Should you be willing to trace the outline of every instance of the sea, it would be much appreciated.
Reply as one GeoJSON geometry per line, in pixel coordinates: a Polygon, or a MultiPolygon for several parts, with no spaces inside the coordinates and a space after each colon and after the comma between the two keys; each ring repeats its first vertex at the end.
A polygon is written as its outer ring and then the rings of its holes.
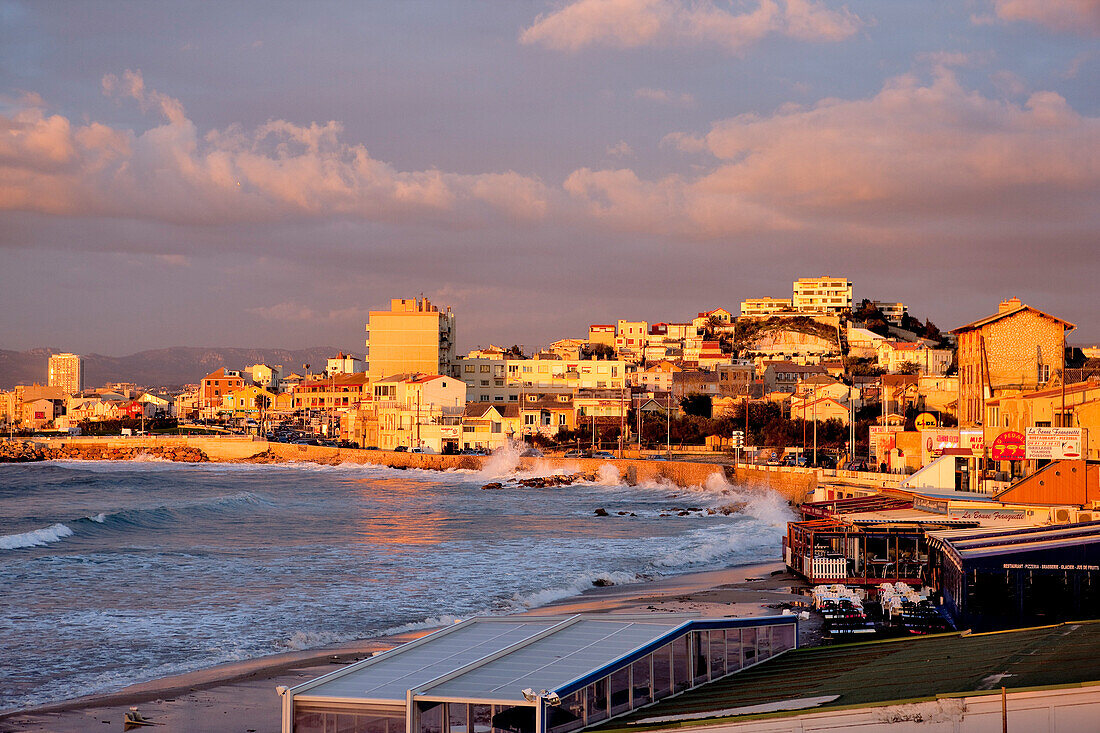
{"type": "Polygon", "coordinates": [[[127,462],[67,461],[0,465],[0,711],[20,710],[224,663],[438,625],[475,615],[515,613],[580,593],[596,584],[640,583],[667,576],[778,559],[789,509],[777,494],[743,491],[715,475],[706,486],[688,490],[662,483],[627,486],[609,461],[594,480],[552,488],[526,488],[507,480],[553,473],[548,467],[517,474],[518,453],[506,449],[491,457],[481,471],[422,471],[353,464],[184,464],[156,460],[127,462]],[[502,490],[481,489],[489,481],[504,482],[502,490]]]}

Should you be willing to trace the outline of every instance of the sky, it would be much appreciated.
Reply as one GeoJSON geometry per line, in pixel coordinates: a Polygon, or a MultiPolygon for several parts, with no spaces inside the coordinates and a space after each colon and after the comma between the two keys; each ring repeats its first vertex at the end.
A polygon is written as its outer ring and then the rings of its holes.
{"type": "Polygon", "coordinates": [[[901,302],[946,330],[992,313],[1009,296],[1078,324],[1070,343],[1100,343],[1100,0],[847,0],[443,0],[439,2],[0,2],[0,349],[52,348],[116,355],[176,345],[304,348],[323,344],[361,352],[367,315],[395,298],[421,296],[455,308],[459,348],[518,343],[530,349],[617,319],[677,321],[751,297],[789,297],[794,278],[826,274],[850,277],[856,297],[901,302]]]}

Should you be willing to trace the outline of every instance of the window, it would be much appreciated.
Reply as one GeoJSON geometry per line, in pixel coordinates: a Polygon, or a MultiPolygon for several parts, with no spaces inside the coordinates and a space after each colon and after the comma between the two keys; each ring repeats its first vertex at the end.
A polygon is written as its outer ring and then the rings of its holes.
{"type": "Polygon", "coordinates": [[[524,414],[524,424],[529,426],[536,424],[536,416],[533,414],[524,414]]]}
{"type": "Polygon", "coordinates": [[[1050,365],[1046,364],[1039,364],[1038,367],[1037,379],[1040,384],[1046,383],[1050,378],[1050,365]]]}
{"type": "Polygon", "coordinates": [[[489,385],[489,380],[487,379],[481,379],[480,382],[481,386],[486,387],[490,386],[489,385]]]}
{"type": "Polygon", "coordinates": [[[480,372],[483,373],[489,373],[490,371],[490,365],[485,364],[480,366],[480,372]]]}
{"type": "Polygon", "coordinates": [[[498,434],[502,432],[502,423],[493,421],[491,424],[491,433],[498,434]]]}
{"type": "Polygon", "coordinates": [[[519,400],[518,395],[509,395],[509,401],[514,402],[518,402],[519,400]]]}
{"type": "Polygon", "coordinates": [[[476,370],[475,365],[469,364],[464,366],[464,372],[467,373],[474,373],[476,370]]]}
{"type": "Polygon", "coordinates": [[[563,426],[567,425],[567,416],[563,413],[558,415],[558,425],[563,426]]]}

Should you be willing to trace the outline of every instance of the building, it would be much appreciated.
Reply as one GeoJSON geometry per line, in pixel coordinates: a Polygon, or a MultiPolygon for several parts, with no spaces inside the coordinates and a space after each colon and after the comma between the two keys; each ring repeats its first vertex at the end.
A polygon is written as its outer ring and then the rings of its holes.
{"type": "Polygon", "coordinates": [[[640,361],[644,358],[645,349],[648,343],[649,331],[649,324],[645,321],[630,321],[619,319],[617,323],[617,328],[614,346],[620,358],[635,362],[640,361]]]}
{"type": "Polygon", "coordinates": [[[755,367],[750,363],[722,363],[713,367],[719,378],[719,393],[723,396],[737,396],[750,394],[755,375],[755,367]]]}
{"type": "Polygon", "coordinates": [[[458,377],[466,383],[469,401],[517,403],[525,392],[573,392],[579,389],[622,389],[628,385],[627,362],[620,360],[585,359],[577,360],[564,360],[557,358],[503,359],[462,359],[457,366],[458,377]]]}
{"type": "Polygon", "coordinates": [[[679,371],[672,374],[672,392],[674,404],[679,404],[681,400],[691,395],[705,395],[714,398],[720,395],[719,385],[720,381],[718,373],[705,371],[692,370],[690,371],[679,371]]]}
{"type": "Polygon", "coordinates": [[[945,608],[959,628],[986,630],[1053,624],[1070,620],[1094,619],[1100,616],[1100,594],[1096,590],[1100,580],[1100,520],[1058,526],[960,529],[929,533],[929,552],[937,585],[941,588],[945,608]]]}
{"type": "Polygon", "coordinates": [[[921,342],[908,342],[892,340],[879,341],[876,357],[878,365],[888,372],[894,373],[914,369],[917,373],[936,376],[943,375],[950,366],[954,358],[953,350],[932,348],[921,342]]]}
{"type": "Polygon", "coordinates": [[[872,300],[870,302],[872,306],[880,311],[888,322],[896,326],[900,326],[904,317],[907,312],[907,308],[905,304],[900,302],[891,302],[872,300]]]}
{"type": "Polygon", "coordinates": [[[641,387],[647,391],[653,391],[666,392],[671,390],[674,374],[683,371],[680,367],[669,361],[661,361],[644,370],[640,370],[632,373],[631,380],[634,385],[641,387]]]}
{"type": "Polygon", "coordinates": [[[1007,729],[1013,732],[1074,733],[1095,729],[1100,707],[1100,622],[1078,623],[995,633],[962,632],[839,645],[801,646],[755,668],[751,674],[738,674],[635,711],[612,723],[612,730],[706,731],[712,733],[911,733],[926,731],[961,733],[991,733],[1007,729]]]}
{"type": "Polygon", "coordinates": [[[806,365],[788,361],[775,361],[767,363],[763,373],[764,393],[771,393],[778,392],[792,394],[796,391],[801,380],[814,375],[827,375],[827,371],[819,365],[806,365]]]}
{"type": "Polygon", "coordinates": [[[559,393],[544,394],[527,393],[519,406],[522,420],[522,435],[527,436],[537,434],[552,438],[561,430],[573,430],[576,426],[576,411],[571,394],[559,393]]]}
{"type": "Polygon", "coordinates": [[[1024,304],[1017,297],[1001,302],[997,313],[951,331],[958,339],[957,357],[959,381],[959,422],[965,425],[979,424],[983,416],[983,405],[986,400],[1015,392],[1039,390],[1064,370],[1066,333],[1075,328],[1073,324],[1024,304]]]}
{"type": "Polygon", "coordinates": [[[616,328],[616,324],[593,324],[589,325],[588,340],[589,345],[603,344],[612,348],[615,346],[616,328]]]}
{"type": "Polygon", "coordinates": [[[281,380],[282,365],[253,364],[247,371],[251,376],[251,381],[255,384],[272,393],[278,393],[282,387],[281,380]]]}
{"type": "Polygon", "coordinates": [[[80,393],[84,388],[84,359],[79,355],[68,353],[59,353],[50,356],[48,362],[48,386],[54,386],[60,388],[69,394],[80,393]]]}
{"type": "Polygon", "coordinates": [[[488,451],[493,451],[506,445],[509,440],[522,433],[522,419],[518,403],[501,404],[488,402],[469,402],[465,406],[461,422],[460,448],[464,450],[477,449],[488,451]]]}
{"type": "Polygon", "coordinates": [[[443,312],[426,298],[413,299],[392,299],[389,311],[370,311],[366,327],[367,373],[372,381],[397,374],[415,373],[453,375],[455,359],[455,315],[448,306],[443,312]]]}
{"type": "Polygon", "coordinates": [[[327,359],[324,372],[326,376],[330,376],[340,374],[351,374],[365,372],[365,367],[364,362],[356,357],[340,352],[336,356],[327,359]]]}
{"type": "Polygon", "coordinates": [[[759,298],[746,299],[741,302],[740,311],[741,316],[757,317],[768,316],[783,313],[788,313],[793,311],[793,306],[792,299],[786,298],[780,298],[765,297],[759,298]]]}
{"type": "Polygon", "coordinates": [[[199,396],[199,408],[205,410],[213,412],[221,407],[224,396],[244,387],[252,381],[242,371],[232,370],[227,370],[223,367],[205,376],[200,383],[199,396]]]}
{"type": "Polygon", "coordinates": [[[851,281],[846,278],[831,276],[824,276],[815,278],[800,278],[793,283],[792,309],[799,312],[838,313],[851,312],[853,303],[853,287],[851,281]]]}
{"type": "Polygon", "coordinates": [[[619,615],[531,616],[472,618],[292,688],[281,687],[283,733],[432,733],[468,731],[524,733],[572,733],[627,714],[650,704],[740,672],[797,647],[797,616],[702,619],[619,615]]]}
{"type": "Polygon", "coordinates": [[[466,383],[452,377],[435,374],[415,374],[411,375],[396,375],[373,382],[373,392],[378,424],[378,446],[384,450],[392,450],[397,447],[418,448],[437,453],[459,449],[461,420],[466,402],[466,383]]]}

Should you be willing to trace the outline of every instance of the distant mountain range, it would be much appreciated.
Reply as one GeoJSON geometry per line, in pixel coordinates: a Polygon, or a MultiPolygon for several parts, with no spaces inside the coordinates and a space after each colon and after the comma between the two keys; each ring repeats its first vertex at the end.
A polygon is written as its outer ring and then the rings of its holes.
{"type": "MultiPolygon", "coordinates": [[[[341,351],[333,347],[317,347],[299,350],[230,348],[173,347],[139,352],[128,356],[114,357],[97,354],[85,354],[85,387],[94,388],[110,382],[131,382],[145,387],[173,386],[196,383],[209,373],[223,366],[230,369],[243,369],[257,363],[280,364],[284,366],[284,373],[301,372],[303,364],[311,364],[311,371],[322,371],[326,360],[341,351]]],[[[0,389],[10,389],[18,384],[46,383],[49,355],[62,351],[54,348],[36,348],[22,352],[0,349],[0,389]]]]}

